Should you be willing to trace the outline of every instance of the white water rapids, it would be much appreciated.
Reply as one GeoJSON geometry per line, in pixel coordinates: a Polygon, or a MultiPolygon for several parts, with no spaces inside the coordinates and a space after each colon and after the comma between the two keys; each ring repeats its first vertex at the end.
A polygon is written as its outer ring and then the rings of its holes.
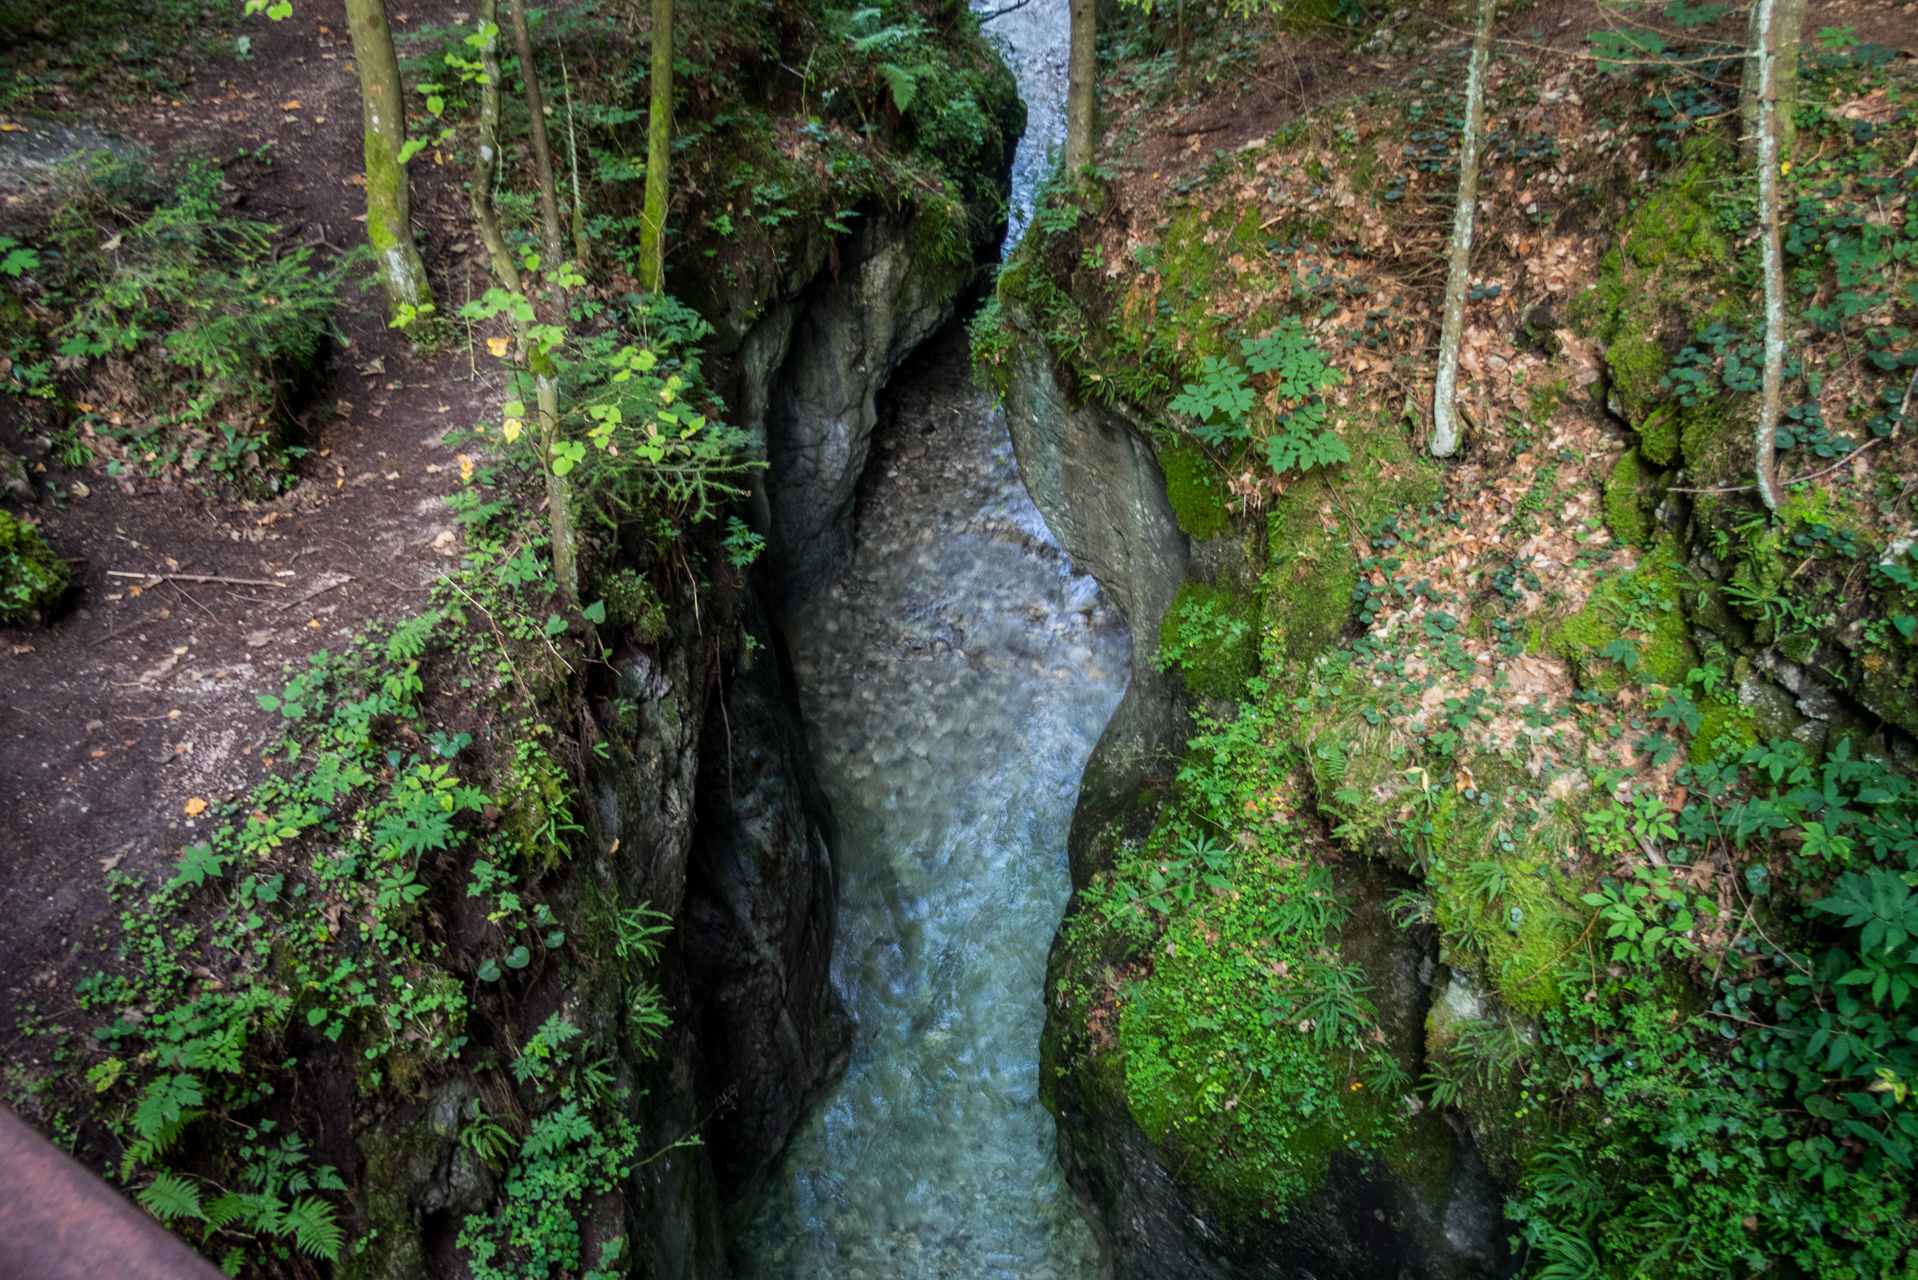
{"type": "MultiPolygon", "coordinates": [[[[820,774],[840,829],[834,983],[858,1023],[850,1066],[795,1128],[735,1249],[741,1275],[765,1280],[1089,1280],[1100,1271],[1096,1242],[1057,1165],[1055,1123],[1037,1099],[1045,958],[1069,894],[1065,841],[1086,759],[1122,693],[1127,652],[1121,623],[1054,543],[1015,470],[1002,413],[970,383],[963,335],[951,332],[894,377],[895,425],[879,439],[849,571],[803,607],[790,636],[802,710],[820,774]]],[[[1062,124],[1067,0],[1034,0],[996,20],[1031,115],[1015,166],[1012,227],[1022,230],[1062,124]]]]}

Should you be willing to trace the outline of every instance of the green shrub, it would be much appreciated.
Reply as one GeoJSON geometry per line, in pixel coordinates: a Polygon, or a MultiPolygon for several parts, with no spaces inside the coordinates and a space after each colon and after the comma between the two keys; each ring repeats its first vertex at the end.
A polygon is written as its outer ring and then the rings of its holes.
{"type": "Polygon", "coordinates": [[[153,94],[178,95],[187,88],[198,65],[239,11],[224,0],[42,0],[29,4],[11,4],[0,9],[0,106],[10,111],[30,109],[37,94],[49,90],[83,93],[99,92],[141,101],[153,94]]]}
{"type": "Polygon", "coordinates": [[[68,588],[70,575],[67,565],[53,555],[36,528],[4,512],[0,512],[0,623],[17,624],[38,618],[45,618],[68,588]]]}
{"type": "Polygon", "coordinates": [[[306,247],[276,254],[268,224],[232,218],[224,205],[222,170],[205,159],[188,159],[162,178],[138,160],[90,152],[57,174],[41,250],[17,287],[43,310],[71,317],[49,328],[31,327],[14,337],[10,354],[21,377],[14,389],[49,398],[72,397],[82,415],[74,427],[94,441],[72,461],[85,466],[96,449],[141,471],[215,476],[258,496],[281,489],[291,453],[283,436],[329,336],[346,263],[322,273],[306,247]]]}

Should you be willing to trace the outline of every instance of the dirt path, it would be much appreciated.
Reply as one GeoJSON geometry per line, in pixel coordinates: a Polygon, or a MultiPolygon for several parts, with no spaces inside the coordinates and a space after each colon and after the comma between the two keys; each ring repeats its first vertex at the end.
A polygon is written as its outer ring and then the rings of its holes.
{"type": "MultiPolygon", "coordinates": [[[[112,908],[105,893],[110,870],[140,873],[171,859],[196,836],[187,801],[221,799],[259,776],[259,748],[278,731],[255,697],[282,684],[281,665],[349,639],[372,617],[411,614],[459,549],[443,497],[458,485],[459,462],[440,441],[448,428],[470,426],[497,404],[498,380],[483,349],[420,359],[384,323],[379,295],[347,289],[339,321],[347,342],[327,354],[330,389],[311,418],[297,487],[270,503],[225,502],[170,482],[67,471],[47,456],[47,476],[63,489],[84,480],[91,496],[36,508],[56,554],[79,558],[72,609],[51,628],[0,628],[0,795],[9,817],[0,836],[0,1045],[11,1045],[21,1006],[63,1007],[112,908]],[[269,587],[128,578],[122,574],[193,575],[275,583],[269,587]]],[[[181,100],[97,107],[94,122],[165,157],[198,148],[220,157],[272,140],[280,158],[234,201],[237,215],[279,224],[300,241],[358,242],[361,199],[358,95],[340,0],[301,0],[295,17],[279,24],[251,21],[253,60],[207,67],[181,100]]],[[[451,172],[422,157],[415,163],[414,216],[444,304],[485,288],[451,172]]],[[[454,4],[417,4],[395,18],[397,32],[465,18],[454,4]]],[[[12,404],[0,399],[0,440],[35,465],[40,451],[16,432],[12,404]]]]}

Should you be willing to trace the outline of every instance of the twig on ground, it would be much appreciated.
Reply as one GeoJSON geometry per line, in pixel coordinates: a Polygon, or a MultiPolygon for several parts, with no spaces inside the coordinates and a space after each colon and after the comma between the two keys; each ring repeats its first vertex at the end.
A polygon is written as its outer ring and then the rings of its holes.
{"type": "Polygon", "coordinates": [[[153,573],[118,571],[106,571],[106,576],[149,581],[156,585],[161,582],[190,582],[198,584],[214,584],[268,587],[284,590],[288,584],[269,580],[248,579],[224,576],[171,573],[153,573]]]}
{"type": "Polygon", "coordinates": [[[304,595],[280,605],[279,609],[283,611],[296,606],[352,581],[351,575],[340,575],[335,580],[327,582],[315,588],[304,595]]]}

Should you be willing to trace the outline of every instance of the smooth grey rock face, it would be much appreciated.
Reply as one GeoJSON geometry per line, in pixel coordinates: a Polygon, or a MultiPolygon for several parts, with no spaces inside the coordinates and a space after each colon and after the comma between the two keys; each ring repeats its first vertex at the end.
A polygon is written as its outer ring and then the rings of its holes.
{"type": "Polygon", "coordinates": [[[122,156],[140,153],[145,150],[102,131],[82,125],[69,125],[29,118],[23,128],[0,133],[0,192],[24,192],[45,181],[50,169],[87,152],[103,152],[122,156]]]}
{"type": "Polygon", "coordinates": [[[814,767],[778,642],[764,617],[754,617],[751,633],[760,648],[714,698],[708,714],[683,930],[685,958],[700,1041],[702,1095],[713,1117],[704,1134],[725,1203],[737,1200],[781,1148],[808,1098],[844,1067],[852,1028],[829,982],[836,895],[829,807],[813,783],[814,767]]]}
{"type": "Polygon", "coordinates": [[[1129,631],[1132,653],[1130,682],[1087,767],[1070,844],[1075,885],[1090,874],[1081,863],[1089,843],[1117,807],[1128,806],[1144,780],[1182,749],[1191,721],[1167,677],[1155,663],[1160,623],[1188,569],[1188,542],[1171,509],[1164,479],[1149,444],[1123,418],[1097,405],[1071,406],[1038,341],[1021,342],[1006,404],[1007,420],[1021,477],[1052,532],[1077,567],[1093,576],[1121,611],[1129,631]]]}
{"type": "Polygon", "coordinates": [[[765,371],[764,381],[742,391],[742,425],[763,427],[770,465],[764,483],[770,511],[769,576],[781,608],[791,607],[846,562],[851,553],[853,508],[877,419],[876,396],[902,360],[951,317],[958,286],[971,274],[970,266],[929,260],[917,219],[876,213],[860,221],[837,266],[798,304],[772,308],[744,340],[746,360],[765,371]]]}

